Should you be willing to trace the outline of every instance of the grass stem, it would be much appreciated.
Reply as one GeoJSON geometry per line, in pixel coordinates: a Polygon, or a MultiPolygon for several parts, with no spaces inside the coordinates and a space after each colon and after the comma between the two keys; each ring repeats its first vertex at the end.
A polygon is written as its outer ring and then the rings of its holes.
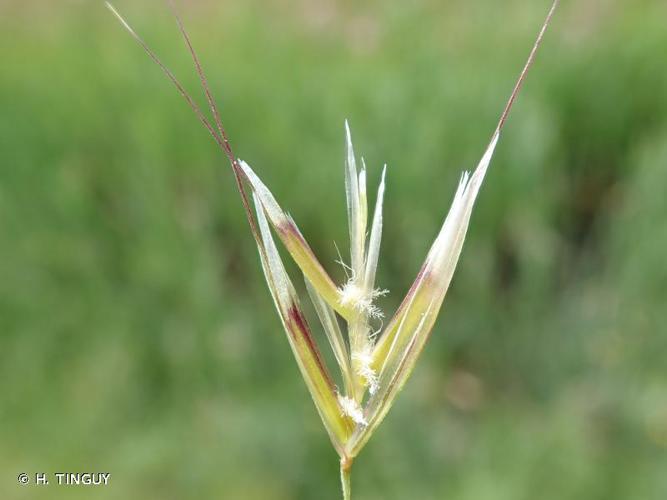
{"type": "Polygon", "coordinates": [[[340,471],[341,481],[343,496],[343,500],[351,500],[351,473],[352,459],[347,457],[343,457],[340,461],[340,471]]]}

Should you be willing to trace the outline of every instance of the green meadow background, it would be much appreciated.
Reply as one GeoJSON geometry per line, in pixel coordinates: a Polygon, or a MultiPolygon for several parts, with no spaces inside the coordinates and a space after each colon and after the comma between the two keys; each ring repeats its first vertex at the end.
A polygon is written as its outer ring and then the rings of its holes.
{"type": "MultiPolygon", "coordinates": [[[[297,370],[265,284],[228,164],[176,92],[98,0],[0,1],[0,499],[339,499],[337,460],[297,370]],[[19,486],[19,472],[111,472],[109,487],[19,486]]],[[[356,500],[665,500],[667,489],[667,4],[662,0],[564,0],[507,126],[478,201],[460,263],[435,330],[411,379],[390,414],[354,464],[353,493],[356,500]]],[[[378,279],[391,293],[381,305],[391,312],[408,289],[448,209],[460,173],[478,162],[547,10],[548,0],[351,1],[319,0],[180,1],[180,9],[203,60],[237,154],[252,165],[291,214],[332,276],[344,280],[335,244],[348,259],[343,177],[343,122],[350,121],[357,152],[365,157],[373,190],[385,161],[388,165],[385,228],[378,279]]],[[[199,99],[197,77],[164,2],[117,0],[116,5],[199,99]]]]}

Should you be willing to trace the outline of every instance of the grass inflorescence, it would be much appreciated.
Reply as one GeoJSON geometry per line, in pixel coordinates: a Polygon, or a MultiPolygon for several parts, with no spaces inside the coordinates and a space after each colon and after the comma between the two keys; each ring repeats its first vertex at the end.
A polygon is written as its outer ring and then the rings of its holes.
{"type": "Polygon", "coordinates": [[[449,212],[415,280],[395,313],[383,324],[384,313],[375,300],[389,292],[376,284],[383,223],[383,206],[386,183],[386,165],[382,172],[373,212],[368,212],[367,171],[364,160],[359,161],[354,151],[350,127],[345,123],[345,181],[350,242],[349,263],[344,263],[348,280],[337,285],[320,262],[293,220],[281,207],[269,189],[249,165],[235,156],[200,61],[180,18],[174,9],[177,24],[191,55],[213,119],[209,119],[173,74],[110,3],[108,7],[172,82],[224,153],[232,168],[249,225],[257,246],[266,281],[301,373],[332,443],[340,458],[340,471],[344,499],[350,499],[350,475],[353,461],[385,417],[408,378],[432,330],[457,265],[475,202],[508,115],[523,84],[558,3],[555,0],[499,120],[488,146],[475,170],[462,175],[449,212]],[[308,293],[334,355],[342,383],[340,387],[334,383],[302,308],[298,294],[284,266],[274,238],[274,233],[283,244],[303,275],[308,293]]]}

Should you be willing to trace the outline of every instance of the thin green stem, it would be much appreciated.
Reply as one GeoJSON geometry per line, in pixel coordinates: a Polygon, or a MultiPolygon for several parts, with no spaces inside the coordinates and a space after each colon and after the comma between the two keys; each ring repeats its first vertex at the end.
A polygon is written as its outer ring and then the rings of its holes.
{"type": "Polygon", "coordinates": [[[352,459],[346,457],[342,457],[340,461],[340,468],[341,482],[343,494],[343,500],[351,500],[351,473],[352,459]]]}

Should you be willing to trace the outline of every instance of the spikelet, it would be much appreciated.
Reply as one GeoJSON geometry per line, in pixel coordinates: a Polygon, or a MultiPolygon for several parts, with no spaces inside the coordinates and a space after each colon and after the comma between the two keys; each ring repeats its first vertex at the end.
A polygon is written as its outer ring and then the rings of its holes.
{"type": "Polygon", "coordinates": [[[462,175],[449,212],[415,280],[398,309],[384,327],[376,332],[375,325],[384,315],[374,301],[388,292],[375,284],[382,234],[386,167],[382,170],[370,231],[368,235],[367,174],[365,162],[358,169],[349,126],[345,122],[345,184],[350,244],[350,274],[347,282],[337,286],[324,269],[291,217],[284,212],[271,192],[249,165],[235,158],[197,55],[179,18],[175,13],[179,29],[189,49],[214,119],[212,124],[177,79],[115,9],[107,2],[108,7],[172,82],[228,158],[234,174],[269,289],[298,366],[326,430],[341,460],[341,476],[344,498],[350,499],[350,470],[353,461],[386,415],[409,376],[432,330],[458,262],[474,205],[509,112],[522,85],[558,3],[554,0],[551,8],[481,160],[473,172],[462,175]],[[337,389],[325,364],[301,308],[299,300],[273,240],[272,228],[304,276],[309,295],[340,370],[343,387],[337,389]],[[245,184],[250,186],[255,209],[253,214],[245,184]],[[339,318],[347,325],[347,339],[341,331],[339,318]]]}

